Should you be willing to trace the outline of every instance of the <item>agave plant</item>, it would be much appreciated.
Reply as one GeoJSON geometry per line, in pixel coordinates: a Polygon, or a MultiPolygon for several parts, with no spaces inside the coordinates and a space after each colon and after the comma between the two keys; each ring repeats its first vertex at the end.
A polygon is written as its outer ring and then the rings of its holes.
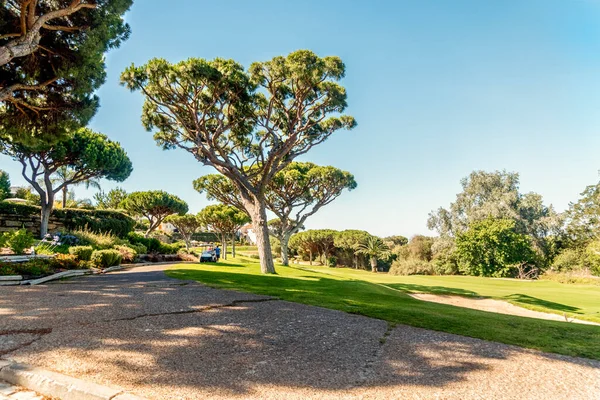
{"type": "Polygon", "coordinates": [[[389,247],[379,238],[375,236],[370,236],[363,242],[358,245],[356,249],[356,253],[365,255],[369,257],[371,266],[372,272],[377,272],[377,261],[380,259],[387,259],[391,254],[389,247]]]}

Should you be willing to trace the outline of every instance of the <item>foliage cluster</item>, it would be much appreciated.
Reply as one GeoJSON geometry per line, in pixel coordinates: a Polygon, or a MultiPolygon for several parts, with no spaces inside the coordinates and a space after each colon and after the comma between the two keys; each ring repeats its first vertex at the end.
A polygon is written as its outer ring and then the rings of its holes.
{"type": "Polygon", "coordinates": [[[33,235],[28,231],[24,228],[17,230],[8,232],[0,233],[0,247],[6,247],[10,248],[13,253],[18,255],[23,254],[25,250],[30,248],[35,242],[33,235]]]}
{"type": "Polygon", "coordinates": [[[112,249],[110,250],[95,250],[92,254],[90,261],[96,266],[100,268],[107,268],[119,265],[122,259],[121,253],[116,250],[112,249]]]}
{"type": "MultiPolygon", "coordinates": [[[[94,232],[107,233],[111,233],[120,237],[124,237],[133,230],[135,222],[132,218],[120,212],[107,210],[58,209],[54,209],[51,215],[64,225],[67,230],[75,230],[86,229],[94,232]]],[[[29,205],[4,202],[0,202],[0,214],[11,215],[22,217],[38,217],[40,214],[40,207],[29,205]]]]}
{"type": "Polygon", "coordinates": [[[78,260],[85,261],[90,261],[94,248],[91,246],[74,246],[69,248],[69,254],[74,255],[78,260]]]}

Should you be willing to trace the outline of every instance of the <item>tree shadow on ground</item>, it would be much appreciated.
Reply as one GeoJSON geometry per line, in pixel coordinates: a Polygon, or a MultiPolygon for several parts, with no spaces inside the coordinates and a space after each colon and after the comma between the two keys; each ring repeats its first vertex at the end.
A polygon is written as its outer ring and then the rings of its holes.
{"type": "Polygon", "coordinates": [[[401,290],[407,292],[424,293],[428,293],[446,295],[456,295],[474,297],[482,297],[476,292],[468,290],[458,288],[454,288],[445,286],[437,286],[423,285],[404,283],[386,283],[385,286],[388,286],[398,290],[401,290]]]}
{"type": "Polygon", "coordinates": [[[514,302],[536,306],[558,311],[582,314],[579,312],[580,308],[571,306],[549,301],[526,295],[522,294],[512,294],[503,297],[506,299],[514,302]]]}
{"type": "MultiPolygon", "coordinates": [[[[492,368],[493,361],[508,359],[524,352],[518,348],[446,334],[405,327],[395,329],[389,337],[388,325],[383,321],[295,303],[271,300],[250,294],[214,289],[195,283],[165,278],[164,274],[137,272],[93,277],[48,286],[0,288],[0,339],[3,332],[42,329],[38,340],[6,355],[11,358],[88,379],[100,379],[128,389],[143,388],[143,393],[156,398],[198,398],[214,395],[247,395],[257,386],[270,388],[276,396],[278,388],[319,389],[335,392],[358,386],[373,387],[442,388],[466,380],[468,376],[492,368]]],[[[293,294],[293,300],[319,305],[317,294],[334,287],[337,308],[383,316],[389,306],[377,306],[378,299],[397,302],[396,314],[384,315],[400,323],[404,319],[427,325],[426,314],[434,311],[443,328],[451,329],[468,321],[474,325],[491,323],[495,315],[487,313],[466,314],[455,307],[424,304],[403,295],[390,296],[384,289],[367,283],[326,279],[304,280],[223,272],[203,271],[202,278],[212,281],[262,283],[266,290],[277,284],[278,294],[293,294]],[[477,314],[480,319],[468,317],[477,314]]],[[[523,329],[522,324],[528,324],[532,331],[559,325],[550,321],[537,322],[523,318],[512,317],[501,321],[515,324],[515,329],[523,329]]],[[[543,353],[544,358],[557,359],[584,366],[600,368],[600,363],[543,353]]],[[[565,330],[555,330],[568,336],[571,328],[565,324],[565,330]]],[[[199,272],[182,268],[183,275],[199,272]]],[[[599,333],[589,341],[600,338],[599,333]]]]}

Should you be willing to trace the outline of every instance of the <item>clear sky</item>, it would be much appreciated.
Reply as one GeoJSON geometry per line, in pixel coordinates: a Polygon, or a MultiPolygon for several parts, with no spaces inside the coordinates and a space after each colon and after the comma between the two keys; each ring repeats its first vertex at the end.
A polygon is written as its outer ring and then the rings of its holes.
{"type": "MultiPolygon", "coordinates": [[[[266,0],[178,1],[137,0],[127,18],[133,31],[130,39],[107,56],[108,80],[99,92],[102,107],[90,126],[122,143],[134,163],[134,173],[122,185],[127,191],[161,189],[181,196],[195,213],[209,203],[192,188],[191,180],[214,171],[197,163],[191,155],[180,150],[164,151],[155,145],[151,135],[140,124],[142,97],[119,86],[119,72],[132,63],[141,64],[156,56],[175,62],[189,57],[232,58],[245,65],[300,49],[311,49],[321,56],[338,55],[346,63],[347,75],[342,83],[348,90],[349,113],[357,119],[358,127],[350,132],[339,132],[303,159],[352,171],[358,181],[358,189],[346,193],[309,220],[306,228],[363,229],[379,235],[427,233],[427,213],[440,206],[447,206],[460,190],[459,180],[475,169],[517,171],[521,176],[521,191],[536,191],[561,212],[587,185],[597,183],[600,158],[600,1],[591,0],[432,0],[394,1],[306,0],[301,2],[266,0]]],[[[23,184],[17,163],[0,156],[0,168],[9,171],[13,184],[23,184]]],[[[90,197],[94,193],[78,188],[78,197],[90,197]]],[[[105,180],[105,190],[118,185],[105,180]]]]}

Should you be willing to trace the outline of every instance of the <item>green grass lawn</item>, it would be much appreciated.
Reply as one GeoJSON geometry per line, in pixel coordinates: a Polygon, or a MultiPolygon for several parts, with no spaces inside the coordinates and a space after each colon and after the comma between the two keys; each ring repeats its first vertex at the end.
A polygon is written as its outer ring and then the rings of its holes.
{"type": "Polygon", "coordinates": [[[345,269],[332,269],[319,267],[301,268],[277,266],[278,275],[261,275],[257,260],[241,257],[216,264],[189,264],[173,266],[166,273],[175,278],[196,280],[213,287],[243,291],[274,296],[284,300],[329,308],[386,320],[393,324],[399,323],[510,344],[567,355],[600,359],[600,327],[570,323],[543,320],[492,313],[416,300],[397,290],[502,297],[510,296],[509,289],[513,284],[512,294],[516,293],[545,301],[555,308],[559,305],[580,309],[582,313],[592,313],[599,300],[598,289],[587,292],[588,287],[584,285],[564,285],[553,282],[520,282],[479,278],[451,277],[397,277],[345,269]],[[562,300],[561,290],[566,290],[568,302],[562,300]],[[526,284],[539,290],[532,292],[526,284]],[[538,289],[533,284],[543,283],[538,289]]]}
{"type": "Polygon", "coordinates": [[[384,274],[373,274],[366,271],[343,268],[334,269],[317,266],[304,267],[322,273],[334,275],[350,279],[358,279],[380,284],[396,289],[411,293],[426,293],[493,298],[506,301],[525,308],[567,316],[596,322],[600,322],[600,287],[594,285],[566,284],[546,280],[529,281],[513,279],[503,279],[462,276],[396,276],[384,274]]]}

